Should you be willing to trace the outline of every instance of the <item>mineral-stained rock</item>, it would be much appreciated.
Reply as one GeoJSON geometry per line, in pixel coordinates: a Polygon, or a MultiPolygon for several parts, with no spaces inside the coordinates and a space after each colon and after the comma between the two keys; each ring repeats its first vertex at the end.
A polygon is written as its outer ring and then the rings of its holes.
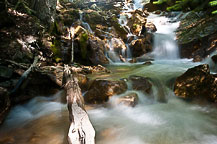
{"type": "Polygon", "coordinates": [[[95,80],[94,80],[89,88],[88,92],[84,95],[85,102],[93,104],[99,104],[108,101],[110,96],[112,96],[116,94],[120,94],[125,92],[127,89],[127,84],[123,81],[122,80],[118,81],[114,81],[103,79],[97,79],[95,80]]]}
{"type": "Polygon", "coordinates": [[[217,76],[215,75],[210,74],[210,72],[209,65],[205,64],[188,69],[183,75],[182,75],[177,78],[175,82],[174,91],[176,96],[181,97],[179,98],[190,99],[199,98],[206,99],[213,102],[217,102],[217,76]]]}

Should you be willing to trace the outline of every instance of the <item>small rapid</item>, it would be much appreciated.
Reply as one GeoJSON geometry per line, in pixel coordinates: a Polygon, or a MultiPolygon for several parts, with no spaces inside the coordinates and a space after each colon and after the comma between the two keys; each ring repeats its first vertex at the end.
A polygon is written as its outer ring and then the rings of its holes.
{"type": "MultiPolygon", "coordinates": [[[[155,59],[168,59],[172,60],[180,58],[179,57],[179,50],[178,46],[176,42],[175,30],[177,29],[179,25],[179,21],[177,22],[172,22],[171,23],[172,19],[165,16],[159,16],[154,14],[150,14],[149,18],[148,16],[148,21],[154,23],[157,29],[157,30],[154,34],[154,49],[152,53],[155,59]]],[[[173,18],[174,19],[174,16],[173,18]]]]}

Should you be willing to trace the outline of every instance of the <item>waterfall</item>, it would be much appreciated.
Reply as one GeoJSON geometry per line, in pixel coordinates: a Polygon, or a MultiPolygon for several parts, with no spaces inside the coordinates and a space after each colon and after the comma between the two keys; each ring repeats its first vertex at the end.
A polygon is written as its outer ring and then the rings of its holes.
{"type": "Polygon", "coordinates": [[[79,11],[80,16],[80,20],[82,24],[83,27],[92,34],[93,34],[93,32],[89,24],[88,23],[83,21],[83,12],[79,11]]]}
{"type": "Polygon", "coordinates": [[[157,29],[156,33],[154,35],[154,49],[152,53],[155,59],[178,59],[179,57],[179,51],[178,46],[175,40],[176,36],[175,35],[175,31],[179,25],[179,22],[177,22],[171,23],[170,20],[172,20],[164,16],[160,16],[152,14],[148,17],[148,21],[150,21],[154,23],[157,29]]]}

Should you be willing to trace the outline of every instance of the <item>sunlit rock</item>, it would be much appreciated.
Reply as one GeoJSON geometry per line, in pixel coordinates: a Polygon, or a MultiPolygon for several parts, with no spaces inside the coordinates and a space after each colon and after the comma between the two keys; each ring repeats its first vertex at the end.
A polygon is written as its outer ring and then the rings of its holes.
{"type": "Polygon", "coordinates": [[[182,75],[180,76],[176,79],[174,89],[175,95],[181,98],[188,99],[194,99],[198,98],[202,99],[206,99],[213,102],[217,102],[217,76],[215,75],[210,74],[210,70],[208,65],[206,64],[202,65],[200,65],[189,69],[182,75]]]}
{"type": "Polygon", "coordinates": [[[88,92],[84,95],[85,102],[95,104],[99,104],[105,102],[109,100],[109,97],[114,96],[112,95],[124,93],[127,89],[127,85],[124,81],[120,80],[121,81],[115,81],[103,79],[97,79],[95,80],[94,80],[89,88],[88,92]]]}

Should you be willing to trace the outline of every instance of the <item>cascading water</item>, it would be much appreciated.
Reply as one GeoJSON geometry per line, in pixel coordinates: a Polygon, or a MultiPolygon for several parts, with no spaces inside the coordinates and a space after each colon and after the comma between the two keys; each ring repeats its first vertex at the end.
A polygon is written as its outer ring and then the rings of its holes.
{"type": "Polygon", "coordinates": [[[170,23],[171,19],[164,16],[160,16],[152,14],[148,17],[148,19],[149,21],[154,23],[157,29],[156,33],[154,35],[154,49],[152,53],[155,59],[173,59],[171,60],[178,59],[179,57],[179,51],[178,46],[175,40],[175,31],[179,25],[179,22],[170,23]]]}
{"type": "Polygon", "coordinates": [[[83,14],[80,10],[79,12],[80,16],[80,20],[82,24],[82,26],[92,34],[93,34],[93,32],[89,24],[88,23],[83,21],[83,14]]]}

